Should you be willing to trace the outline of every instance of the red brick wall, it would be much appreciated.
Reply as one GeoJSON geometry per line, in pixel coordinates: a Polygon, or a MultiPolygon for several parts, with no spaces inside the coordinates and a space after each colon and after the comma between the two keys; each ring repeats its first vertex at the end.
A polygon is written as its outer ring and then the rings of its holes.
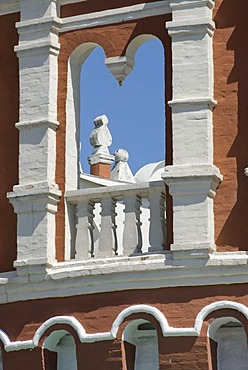
{"type": "Polygon", "coordinates": [[[215,99],[219,102],[214,112],[214,162],[224,176],[224,180],[217,192],[215,200],[215,223],[216,243],[219,250],[248,250],[248,179],[244,174],[244,168],[248,166],[247,138],[248,134],[247,116],[248,108],[248,77],[247,73],[248,55],[248,50],[246,38],[248,30],[248,8],[246,0],[240,0],[235,2],[231,0],[215,0],[214,18],[217,28],[214,35],[214,55],[215,99]]]}
{"type": "Polygon", "coordinates": [[[52,352],[48,350],[44,350],[43,353],[43,365],[45,370],[57,370],[57,354],[56,352],[52,352]]]}
{"type": "Polygon", "coordinates": [[[44,369],[43,365],[42,352],[41,348],[35,348],[37,349],[29,350],[24,350],[12,352],[7,352],[3,351],[3,366],[4,370],[26,370],[30,369],[41,370],[53,370],[51,369],[44,369]]]}
{"type": "MultiPolygon", "coordinates": [[[[167,288],[148,290],[139,290],[97,294],[64,298],[54,298],[37,300],[0,305],[1,328],[9,335],[11,340],[30,340],[40,325],[49,318],[60,315],[73,316],[81,322],[87,333],[109,332],[113,322],[122,310],[134,304],[147,304],[158,308],[167,318],[169,325],[177,328],[186,327],[193,327],[196,316],[202,308],[211,303],[222,300],[231,300],[248,305],[248,284],[201,287],[167,288]]],[[[52,331],[64,329],[68,331],[75,337],[79,370],[111,369],[115,370],[122,369],[129,370],[134,357],[133,352],[129,360],[125,361],[125,352],[121,343],[122,333],[127,324],[133,320],[142,318],[151,322],[157,328],[158,336],[161,370],[168,369],[186,369],[190,370],[207,369],[211,370],[211,360],[207,330],[208,325],[213,319],[223,316],[232,316],[240,320],[248,333],[248,323],[242,314],[233,310],[224,310],[211,313],[206,319],[206,323],[203,327],[200,337],[163,337],[158,322],[150,315],[144,314],[136,314],[128,317],[121,326],[116,340],[91,343],[79,343],[76,332],[68,325],[57,325],[49,329],[43,336],[43,341],[52,331]]],[[[4,370],[20,370],[29,368],[27,362],[37,364],[36,369],[40,369],[40,362],[44,362],[44,357],[37,349],[7,353],[4,352],[4,370]],[[12,367],[16,360],[20,364],[24,357],[26,367],[17,368],[12,367]]]]}
{"type": "Polygon", "coordinates": [[[18,44],[18,35],[15,26],[15,22],[19,21],[19,13],[0,16],[0,46],[0,92],[1,90],[0,105],[0,166],[1,170],[0,183],[0,272],[13,270],[13,262],[16,258],[16,250],[17,226],[16,217],[12,206],[8,201],[5,194],[13,189],[13,185],[18,184],[18,155],[19,151],[18,142],[18,131],[15,127],[15,123],[19,121],[19,87],[18,60],[13,47],[18,44]]]}
{"type": "Polygon", "coordinates": [[[209,368],[208,357],[207,338],[201,336],[197,338],[193,337],[177,337],[165,338],[161,339],[159,344],[160,362],[160,370],[171,370],[169,369],[178,370],[208,370],[209,368]]]}

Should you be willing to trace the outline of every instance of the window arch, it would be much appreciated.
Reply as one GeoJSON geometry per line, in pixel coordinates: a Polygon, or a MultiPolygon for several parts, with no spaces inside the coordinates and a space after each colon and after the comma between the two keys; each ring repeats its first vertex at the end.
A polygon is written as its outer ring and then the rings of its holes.
{"type": "Polygon", "coordinates": [[[246,370],[248,363],[247,338],[244,328],[240,321],[235,318],[231,317],[225,317],[214,320],[211,324],[209,330],[209,335],[211,339],[212,343],[211,347],[213,367],[214,370],[246,370]]]}
{"type": "MultiPolygon", "coordinates": [[[[139,35],[131,41],[126,50],[126,59],[135,61],[135,65],[133,70],[120,87],[104,65],[105,54],[102,48],[97,47],[82,66],[81,81],[81,134],[82,150],[81,159],[84,171],[88,172],[87,156],[91,155],[92,149],[88,143],[88,139],[93,127],[92,123],[95,117],[106,113],[109,118],[109,128],[113,137],[112,154],[117,149],[124,147],[130,153],[130,165],[134,173],[145,164],[163,160],[165,156],[165,137],[164,133],[165,115],[165,97],[164,66],[165,62],[163,45],[159,39],[152,35],[139,35]]],[[[106,62],[108,67],[108,60],[113,58],[107,58],[106,62]]]]}
{"type": "Polygon", "coordinates": [[[67,127],[66,134],[66,177],[65,181],[67,190],[75,189],[79,187],[79,174],[80,170],[79,163],[80,139],[80,74],[82,65],[97,45],[95,42],[89,42],[80,45],[73,51],[69,59],[68,65],[67,86],[66,113],[66,123],[67,127]]]}
{"type": "Polygon", "coordinates": [[[125,358],[126,366],[127,370],[159,370],[159,361],[158,342],[158,338],[157,331],[153,325],[148,321],[141,319],[135,320],[128,324],[123,333],[123,339],[125,351],[125,358]]]}

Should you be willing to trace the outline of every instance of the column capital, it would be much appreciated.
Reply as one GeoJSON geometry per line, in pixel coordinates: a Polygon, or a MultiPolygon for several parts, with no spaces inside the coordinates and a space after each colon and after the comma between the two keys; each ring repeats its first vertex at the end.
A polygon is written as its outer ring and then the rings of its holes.
{"type": "Polygon", "coordinates": [[[181,165],[167,166],[162,176],[165,182],[169,187],[169,191],[172,196],[184,196],[189,195],[206,194],[209,198],[214,198],[217,189],[219,185],[222,181],[223,177],[220,173],[219,169],[214,165],[210,164],[194,165],[189,164],[187,165],[181,165]]]}
{"type": "Polygon", "coordinates": [[[215,29],[215,25],[214,21],[204,18],[202,19],[193,20],[185,21],[171,21],[166,23],[166,27],[170,36],[174,37],[173,38],[185,36],[186,38],[190,38],[190,36],[199,34],[197,35],[207,34],[211,37],[213,36],[215,29]]]}
{"type": "Polygon", "coordinates": [[[19,0],[19,2],[21,10],[21,19],[22,21],[27,20],[41,18],[51,16],[57,16],[58,14],[58,0],[34,0],[36,1],[30,0],[19,0]]]}
{"type": "Polygon", "coordinates": [[[169,191],[173,198],[173,221],[174,241],[171,247],[174,259],[197,257],[205,259],[208,254],[216,249],[214,242],[214,228],[213,201],[216,191],[223,178],[218,168],[211,164],[203,164],[201,165],[181,165],[167,166],[162,176],[165,182],[169,186],[169,191]]]}
{"type": "Polygon", "coordinates": [[[211,10],[214,6],[215,1],[213,0],[171,0],[170,2],[170,6],[173,10],[176,9],[180,9],[200,7],[207,7],[211,10]]]}
{"type": "Polygon", "coordinates": [[[57,213],[57,204],[62,194],[58,188],[58,184],[46,182],[40,182],[42,183],[37,183],[21,185],[15,185],[12,192],[7,193],[7,196],[14,209],[17,214],[33,212],[40,212],[47,211],[53,214],[57,213]]]}
{"type": "Polygon", "coordinates": [[[27,265],[43,265],[42,270],[48,264],[52,264],[56,262],[55,257],[55,214],[57,211],[57,205],[61,196],[61,193],[56,184],[47,182],[43,182],[25,185],[15,185],[12,192],[7,194],[8,199],[13,206],[14,210],[18,217],[17,228],[17,260],[13,265],[19,269],[18,274],[27,274],[27,265]]]}

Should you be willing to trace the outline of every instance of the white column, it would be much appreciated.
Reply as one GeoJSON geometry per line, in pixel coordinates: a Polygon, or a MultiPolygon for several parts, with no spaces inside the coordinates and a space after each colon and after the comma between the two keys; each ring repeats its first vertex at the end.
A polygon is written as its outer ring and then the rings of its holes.
{"type": "Polygon", "coordinates": [[[53,263],[55,259],[55,215],[57,208],[57,203],[61,194],[55,182],[56,138],[56,130],[58,126],[57,117],[57,89],[58,75],[57,60],[59,51],[58,32],[56,21],[57,9],[56,0],[20,0],[21,14],[21,21],[17,23],[17,27],[19,35],[19,44],[15,47],[19,61],[20,95],[20,114],[19,121],[16,126],[20,132],[19,147],[19,184],[13,187],[13,191],[9,196],[10,200],[13,205],[18,217],[17,256],[16,267],[28,264],[53,263]]]}
{"type": "Polygon", "coordinates": [[[173,166],[167,166],[163,177],[173,198],[173,224],[174,243],[170,248],[175,251],[202,249],[208,252],[214,249],[214,230],[213,197],[218,186],[222,179],[218,169],[213,164],[213,149],[212,112],[216,103],[213,98],[213,65],[212,38],[214,30],[214,23],[212,19],[212,9],[214,4],[213,0],[201,0],[197,1],[187,0],[173,0],[170,5],[172,9],[172,21],[165,24],[172,39],[173,100],[169,103],[172,109],[173,143],[173,166]]]}

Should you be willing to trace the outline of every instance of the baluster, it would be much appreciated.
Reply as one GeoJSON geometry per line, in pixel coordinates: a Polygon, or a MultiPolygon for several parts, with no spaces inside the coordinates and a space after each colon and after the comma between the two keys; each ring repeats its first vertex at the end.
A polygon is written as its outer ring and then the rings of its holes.
{"type": "Polygon", "coordinates": [[[149,250],[150,245],[149,242],[149,233],[150,221],[150,217],[149,200],[147,196],[146,198],[142,198],[142,202],[141,207],[142,212],[140,216],[141,222],[142,244],[142,253],[147,253],[149,250]]]}
{"type": "Polygon", "coordinates": [[[112,256],[116,254],[117,248],[116,225],[115,221],[116,213],[115,214],[116,201],[111,198],[107,199],[101,199],[101,223],[100,227],[99,248],[98,257],[108,257],[112,256]]]}
{"type": "Polygon", "coordinates": [[[90,201],[79,201],[77,207],[77,214],[78,222],[76,227],[77,231],[75,245],[75,250],[76,254],[75,257],[77,260],[81,260],[89,258],[89,256],[93,255],[94,251],[93,231],[94,229],[93,223],[94,213],[93,214],[94,208],[94,203],[90,201]]]}
{"type": "Polygon", "coordinates": [[[124,211],[125,215],[124,227],[123,238],[123,255],[129,255],[135,253],[141,253],[142,245],[141,225],[140,218],[141,209],[140,211],[141,201],[141,197],[134,195],[132,196],[127,196],[123,199],[125,207],[124,211]]]}
{"type": "Polygon", "coordinates": [[[162,192],[155,191],[152,189],[150,189],[149,202],[150,200],[150,214],[149,243],[150,244],[149,251],[152,252],[156,252],[164,250],[165,240],[165,221],[166,223],[165,216],[165,194],[162,192]]]}

